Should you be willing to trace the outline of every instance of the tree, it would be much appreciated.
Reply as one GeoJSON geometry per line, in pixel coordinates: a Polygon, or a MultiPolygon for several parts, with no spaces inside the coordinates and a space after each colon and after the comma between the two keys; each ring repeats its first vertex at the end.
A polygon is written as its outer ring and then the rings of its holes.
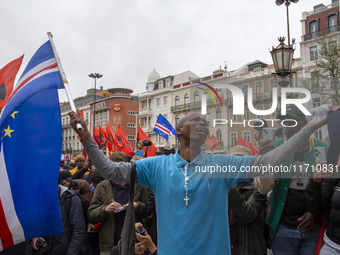
{"type": "Polygon", "coordinates": [[[340,105],[340,85],[339,81],[340,51],[340,45],[334,36],[332,37],[324,37],[317,41],[318,45],[318,49],[316,57],[315,64],[312,68],[311,76],[312,80],[310,85],[311,93],[320,96],[320,103],[328,103],[334,105],[340,105]]]}

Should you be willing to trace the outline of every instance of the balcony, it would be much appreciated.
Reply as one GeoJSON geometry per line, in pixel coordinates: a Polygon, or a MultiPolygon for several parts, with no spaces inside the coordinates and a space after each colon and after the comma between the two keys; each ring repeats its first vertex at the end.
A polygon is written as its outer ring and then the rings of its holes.
{"type": "Polygon", "coordinates": [[[324,36],[332,33],[339,32],[340,30],[340,25],[335,26],[331,27],[321,30],[311,33],[307,34],[302,37],[304,37],[304,41],[310,40],[314,38],[321,37],[319,36],[324,36]]]}
{"type": "Polygon", "coordinates": [[[153,131],[153,127],[149,125],[143,125],[145,126],[141,126],[142,130],[146,133],[151,132],[153,131]]]}
{"type": "Polygon", "coordinates": [[[152,113],[152,109],[150,108],[141,108],[139,111],[139,116],[143,116],[150,115],[151,117],[152,113]]]}
{"type": "Polygon", "coordinates": [[[171,108],[171,112],[176,112],[186,110],[188,110],[201,107],[201,101],[197,102],[194,102],[186,104],[176,105],[178,106],[172,106],[171,108]]]}
{"type": "MultiPolygon", "coordinates": [[[[201,108],[202,101],[198,101],[196,102],[192,102],[187,104],[183,104],[171,107],[171,112],[176,112],[186,110],[191,110],[197,108],[201,108]]],[[[215,104],[213,100],[212,99],[208,99],[207,102],[207,106],[210,106],[215,104]]],[[[215,99],[218,106],[220,104],[218,99],[216,97],[215,99]]],[[[224,102],[223,99],[223,97],[221,97],[221,101],[224,102]]]]}

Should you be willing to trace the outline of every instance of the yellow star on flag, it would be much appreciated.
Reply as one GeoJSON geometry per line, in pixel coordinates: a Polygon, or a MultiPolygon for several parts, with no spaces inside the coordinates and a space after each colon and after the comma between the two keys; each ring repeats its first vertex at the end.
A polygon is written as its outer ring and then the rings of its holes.
{"type": "Polygon", "coordinates": [[[5,133],[4,137],[7,136],[9,136],[11,139],[11,133],[15,131],[13,130],[11,130],[10,127],[9,125],[7,129],[4,129],[5,133]]]}
{"type": "Polygon", "coordinates": [[[17,112],[19,111],[15,111],[11,114],[11,118],[12,116],[14,120],[15,118],[15,114],[19,113],[17,112]]]}

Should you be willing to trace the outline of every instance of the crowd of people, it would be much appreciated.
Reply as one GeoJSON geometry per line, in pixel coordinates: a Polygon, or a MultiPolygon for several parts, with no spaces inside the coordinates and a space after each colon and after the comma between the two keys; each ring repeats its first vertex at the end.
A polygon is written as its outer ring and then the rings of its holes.
{"type": "MultiPolygon", "coordinates": [[[[121,235],[126,221],[131,187],[131,177],[135,172],[137,184],[133,186],[133,202],[135,225],[135,254],[231,254],[235,255],[292,254],[340,254],[340,178],[331,178],[330,171],[316,172],[312,170],[316,163],[314,148],[329,148],[327,143],[311,137],[312,133],[326,123],[326,118],[314,123],[308,123],[303,113],[296,107],[289,107],[286,115],[298,123],[295,127],[284,127],[275,136],[279,139],[263,142],[259,133],[257,135],[260,155],[253,155],[247,147],[240,145],[233,147],[228,154],[205,154],[200,150],[208,134],[208,127],[205,118],[199,114],[191,113],[182,118],[176,127],[177,134],[180,142],[180,149],[168,155],[159,155],[145,159],[138,156],[129,156],[121,152],[116,152],[109,156],[96,145],[91,137],[84,121],[78,113],[70,113],[71,123],[81,139],[88,156],[78,155],[67,162],[61,160],[58,187],[58,193],[64,233],[55,237],[38,237],[26,242],[24,254],[89,254],[93,255],[120,254],[123,241],[121,235]],[[287,173],[267,173],[263,176],[259,173],[250,173],[246,176],[236,173],[231,177],[204,178],[196,176],[195,165],[228,164],[238,167],[245,165],[285,165],[300,170],[287,173]],[[78,131],[75,127],[77,123],[81,123],[84,129],[78,131]]],[[[143,150],[143,143],[139,142],[136,149],[143,150]]]]}

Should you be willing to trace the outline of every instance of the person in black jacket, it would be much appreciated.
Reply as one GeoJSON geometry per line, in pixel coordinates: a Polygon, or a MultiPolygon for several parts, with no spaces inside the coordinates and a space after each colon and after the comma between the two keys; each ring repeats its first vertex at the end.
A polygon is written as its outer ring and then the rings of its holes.
{"type": "Polygon", "coordinates": [[[320,255],[331,254],[340,254],[340,178],[327,178],[332,174],[329,172],[315,171],[313,176],[313,180],[308,184],[306,191],[306,200],[309,211],[313,214],[321,214],[327,211],[327,229],[324,234],[324,239],[325,243],[320,251],[320,255]]]}
{"type": "Polygon", "coordinates": [[[40,237],[32,239],[32,245],[34,250],[39,250],[36,244],[38,239],[45,241],[45,239],[48,240],[48,243],[50,247],[49,255],[75,255],[79,254],[80,248],[84,241],[86,228],[82,209],[81,200],[77,192],[72,190],[68,190],[65,186],[59,185],[58,188],[60,209],[63,229],[63,233],[57,236],[50,237],[44,239],[40,237]]]}

